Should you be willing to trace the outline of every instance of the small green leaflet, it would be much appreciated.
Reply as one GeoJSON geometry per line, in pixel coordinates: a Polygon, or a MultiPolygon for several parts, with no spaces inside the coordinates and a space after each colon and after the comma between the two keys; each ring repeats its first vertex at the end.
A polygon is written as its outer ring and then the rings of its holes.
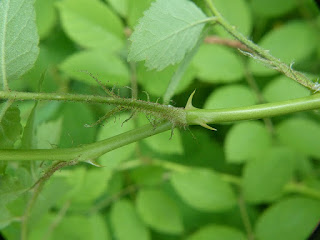
{"type": "Polygon", "coordinates": [[[31,68],[36,60],[39,52],[38,43],[39,39],[35,21],[35,13],[32,0],[2,0],[0,3],[0,80],[2,83],[4,88],[8,88],[8,81],[18,78],[31,68]]]}
{"type": "Polygon", "coordinates": [[[158,0],[151,5],[151,7],[144,13],[144,17],[141,18],[133,33],[130,38],[132,43],[130,49],[128,57],[128,61],[140,61],[145,60],[145,64],[148,69],[154,69],[161,70],[170,65],[171,63],[173,65],[181,61],[187,52],[191,50],[195,45],[206,22],[207,22],[213,19],[208,17],[193,3],[186,0],[158,0]]]}

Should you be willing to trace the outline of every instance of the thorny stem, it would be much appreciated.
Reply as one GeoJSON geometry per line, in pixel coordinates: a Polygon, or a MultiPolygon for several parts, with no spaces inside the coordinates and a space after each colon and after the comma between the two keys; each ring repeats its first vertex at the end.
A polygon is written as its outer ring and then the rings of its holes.
{"type": "Polygon", "coordinates": [[[266,50],[257,45],[248,39],[242,34],[236,30],[235,26],[233,26],[227,22],[214,5],[211,0],[205,0],[210,10],[216,17],[215,22],[219,24],[234,37],[254,52],[254,54],[247,52],[243,52],[243,53],[263,62],[277,70],[283,73],[288,77],[296,81],[302,85],[313,91],[317,90],[320,87],[316,84],[309,80],[306,76],[299,72],[292,69],[292,67],[284,63],[272,55],[266,50]]]}

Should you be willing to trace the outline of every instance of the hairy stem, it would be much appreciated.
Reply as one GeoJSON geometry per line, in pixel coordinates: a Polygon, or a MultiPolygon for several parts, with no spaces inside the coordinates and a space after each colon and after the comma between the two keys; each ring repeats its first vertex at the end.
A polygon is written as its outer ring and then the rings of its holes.
{"type": "Polygon", "coordinates": [[[292,67],[284,63],[272,55],[266,50],[257,45],[248,39],[242,34],[236,30],[235,26],[233,26],[227,22],[214,5],[211,0],[205,0],[210,10],[216,17],[215,21],[219,24],[234,37],[254,52],[257,56],[256,58],[253,54],[244,52],[245,54],[255,58],[269,65],[273,68],[283,73],[288,77],[296,81],[307,88],[311,90],[317,90],[318,85],[309,80],[306,76],[299,72],[292,69],[292,67]]]}

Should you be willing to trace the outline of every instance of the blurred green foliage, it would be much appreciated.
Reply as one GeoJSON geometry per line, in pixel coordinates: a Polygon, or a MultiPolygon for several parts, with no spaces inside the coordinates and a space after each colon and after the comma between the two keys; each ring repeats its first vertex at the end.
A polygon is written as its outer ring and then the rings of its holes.
{"type": "MultiPolygon", "coordinates": [[[[26,239],[125,240],[166,240],[170,239],[205,240],[279,239],[304,240],[310,235],[320,218],[320,137],[319,110],[272,118],[269,124],[261,120],[217,125],[218,133],[192,126],[189,130],[176,129],[171,140],[169,131],[105,154],[97,162],[104,167],[98,168],[84,163],[55,172],[44,185],[38,196],[29,188],[53,166],[51,162],[0,162],[0,231],[4,239],[13,240],[20,239],[24,216],[28,216],[26,239]],[[28,212],[32,198],[34,203],[28,212]]],[[[42,91],[99,95],[103,93],[96,81],[82,71],[88,71],[109,87],[114,87],[122,96],[131,98],[131,91],[125,87],[136,79],[138,86],[138,98],[147,100],[144,90],[153,102],[164,95],[168,84],[185,53],[193,47],[204,25],[180,33],[171,41],[171,30],[203,19],[208,12],[202,1],[172,0],[161,0],[149,10],[152,0],[36,0],[33,9],[31,1],[15,1],[1,0],[0,5],[0,80],[7,79],[11,90],[37,92],[39,79],[45,71],[42,91]],[[146,67],[143,62],[127,62],[129,47],[132,60],[146,60],[146,67]],[[175,46],[177,51],[166,53],[165,47],[175,46]],[[152,55],[163,54],[159,61],[153,60],[152,55]],[[136,46],[135,39],[139,39],[146,44],[136,46]],[[144,20],[139,20],[147,9],[144,20]],[[9,33],[5,36],[4,25],[9,33]],[[162,71],[146,69],[156,68],[162,71]],[[132,38],[128,39],[133,30],[132,38]]],[[[256,61],[246,58],[236,49],[216,44],[203,43],[182,78],[171,105],[184,106],[190,93],[196,88],[195,106],[208,109],[247,106],[263,102],[272,102],[292,99],[309,95],[309,91],[286,77],[256,61]]],[[[90,128],[83,127],[96,121],[111,107],[97,104],[81,103],[67,103],[45,101],[36,103],[22,102],[11,105],[4,102],[0,105],[0,149],[25,148],[65,148],[98,141],[133,129],[149,122],[142,114],[121,125],[131,114],[126,113],[111,117],[101,124],[90,128]]],[[[319,11],[311,0],[266,1],[262,0],[213,0],[222,15],[244,34],[278,58],[311,76],[320,76],[320,20],[319,11]]],[[[233,39],[219,26],[215,25],[204,32],[223,39],[233,39]]]]}

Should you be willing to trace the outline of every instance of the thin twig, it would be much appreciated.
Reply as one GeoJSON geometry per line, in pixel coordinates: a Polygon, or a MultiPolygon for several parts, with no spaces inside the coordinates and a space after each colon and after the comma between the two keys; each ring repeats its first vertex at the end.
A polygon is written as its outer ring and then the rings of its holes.
{"type": "Polygon", "coordinates": [[[240,42],[241,41],[235,40],[234,40],[223,38],[216,36],[207,36],[204,40],[204,42],[210,44],[214,44],[223,45],[229,47],[243,50],[249,52],[251,52],[251,49],[250,49],[245,45],[240,42]]]}

